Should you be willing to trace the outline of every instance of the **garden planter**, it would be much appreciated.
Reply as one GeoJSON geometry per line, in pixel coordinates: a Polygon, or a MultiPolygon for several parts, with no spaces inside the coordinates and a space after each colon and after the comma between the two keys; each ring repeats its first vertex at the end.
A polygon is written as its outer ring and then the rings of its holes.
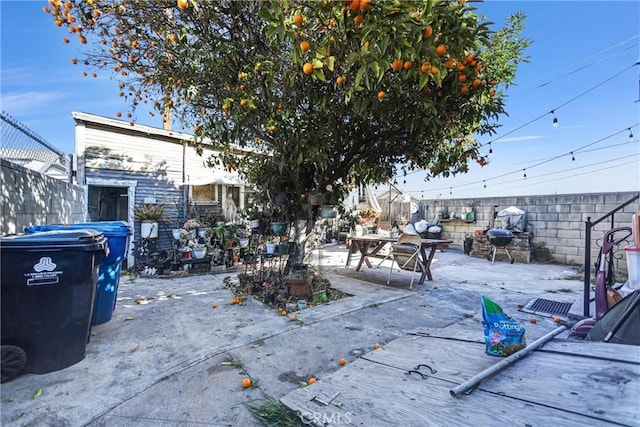
{"type": "Polygon", "coordinates": [[[256,229],[260,227],[260,220],[258,219],[254,219],[250,220],[250,226],[252,229],[256,229]]]}
{"type": "Polygon", "coordinates": [[[267,243],[266,246],[266,253],[269,254],[274,254],[275,252],[276,245],[273,243],[267,243]]]}
{"type": "Polygon", "coordinates": [[[336,218],[338,213],[338,209],[337,206],[331,205],[323,205],[321,208],[321,217],[324,218],[336,218]]]}
{"type": "Polygon", "coordinates": [[[278,245],[278,253],[281,255],[287,255],[289,252],[289,244],[287,243],[283,244],[278,245]]]}
{"type": "Polygon", "coordinates": [[[158,236],[158,223],[156,222],[145,222],[141,223],[141,237],[144,238],[157,238],[158,236]]]}
{"type": "Polygon", "coordinates": [[[272,225],[272,229],[273,233],[277,235],[281,235],[285,233],[287,229],[288,223],[284,222],[273,222],[272,225]]]}
{"type": "Polygon", "coordinates": [[[310,277],[289,277],[287,281],[289,295],[295,298],[308,298],[311,294],[310,277]]]}
{"type": "Polygon", "coordinates": [[[201,259],[205,257],[207,249],[206,248],[196,248],[192,249],[192,253],[194,258],[199,259],[201,259]]]}

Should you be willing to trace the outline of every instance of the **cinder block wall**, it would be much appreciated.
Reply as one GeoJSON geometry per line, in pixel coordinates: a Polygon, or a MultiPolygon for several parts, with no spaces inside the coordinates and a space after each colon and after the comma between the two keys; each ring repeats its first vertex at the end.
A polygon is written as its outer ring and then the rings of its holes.
{"type": "Polygon", "coordinates": [[[4,160],[0,160],[0,185],[2,189],[0,204],[1,214],[0,235],[22,233],[25,227],[42,224],[83,222],[85,218],[84,207],[84,192],[82,188],[64,181],[50,177],[4,160]]]}
{"type": "MultiPolygon", "coordinates": [[[[532,245],[535,249],[531,261],[550,262],[583,266],[585,253],[585,222],[590,216],[592,223],[636,196],[637,192],[618,193],[548,195],[513,197],[500,197],[465,199],[447,199],[425,200],[421,202],[426,209],[426,221],[433,222],[438,216],[438,212],[446,208],[450,213],[459,214],[465,212],[465,206],[470,203],[474,207],[476,222],[470,223],[459,220],[439,221],[443,228],[443,236],[454,241],[451,246],[462,250],[465,237],[472,236],[476,230],[486,230],[492,225],[493,213],[509,207],[514,206],[526,212],[527,231],[533,234],[532,245]]],[[[598,254],[604,233],[614,227],[631,226],[631,218],[638,208],[637,200],[615,214],[613,225],[610,218],[596,225],[592,230],[591,252],[593,265],[598,254]]],[[[625,254],[621,254],[620,267],[626,270],[625,254]]]]}

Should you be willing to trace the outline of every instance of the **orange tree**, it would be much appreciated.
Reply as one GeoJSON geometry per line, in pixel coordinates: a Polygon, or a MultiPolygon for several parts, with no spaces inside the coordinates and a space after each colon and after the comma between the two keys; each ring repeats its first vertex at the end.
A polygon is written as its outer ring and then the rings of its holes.
{"type": "Polygon", "coordinates": [[[508,18],[502,28],[496,30],[463,1],[310,1],[82,0],[50,0],[44,8],[58,26],[65,27],[81,44],[87,44],[86,57],[71,61],[114,74],[120,81],[120,95],[128,99],[132,121],[138,113],[163,114],[169,108],[187,129],[192,127],[200,146],[210,143],[222,153],[208,162],[238,169],[264,195],[287,195],[286,210],[290,220],[307,211],[308,194],[331,188],[337,202],[347,190],[357,185],[385,183],[400,171],[425,169],[428,177],[466,172],[470,161],[486,164],[475,136],[493,133],[498,117],[504,113],[502,89],[511,83],[529,41],[520,35],[524,17],[517,13],[508,18]]]}

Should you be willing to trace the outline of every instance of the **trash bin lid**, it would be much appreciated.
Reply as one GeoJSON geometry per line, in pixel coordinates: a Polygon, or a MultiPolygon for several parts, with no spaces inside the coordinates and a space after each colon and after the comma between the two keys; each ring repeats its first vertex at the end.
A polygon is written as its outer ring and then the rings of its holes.
{"type": "Polygon", "coordinates": [[[90,229],[81,229],[77,230],[56,230],[43,232],[32,234],[23,234],[0,237],[0,246],[3,251],[10,250],[35,250],[68,249],[79,249],[87,251],[93,251],[108,250],[107,241],[103,233],[90,229]]]}
{"type": "Polygon", "coordinates": [[[108,237],[125,237],[131,235],[132,233],[131,227],[126,223],[122,221],[106,221],[104,222],[72,223],[73,224],[51,224],[31,226],[25,229],[26,233],[46,232],[56,230],[68,230],[91,229],[102,233],[108,237]]]}

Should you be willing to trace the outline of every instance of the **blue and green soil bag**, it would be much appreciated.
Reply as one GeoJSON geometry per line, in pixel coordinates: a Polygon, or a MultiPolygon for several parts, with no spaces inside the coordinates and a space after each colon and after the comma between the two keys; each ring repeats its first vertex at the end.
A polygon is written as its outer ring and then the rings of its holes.
{"type": "Polygon", "coordinates": [[[493,301],[483,296],[482,298],[483,318],[484,333],[486,346],[486,353],[490,355],[499,356],[503,357],[512,354],[526,346],[525,329],[519,322],[505,314],[500,306],[493,301]]]}

